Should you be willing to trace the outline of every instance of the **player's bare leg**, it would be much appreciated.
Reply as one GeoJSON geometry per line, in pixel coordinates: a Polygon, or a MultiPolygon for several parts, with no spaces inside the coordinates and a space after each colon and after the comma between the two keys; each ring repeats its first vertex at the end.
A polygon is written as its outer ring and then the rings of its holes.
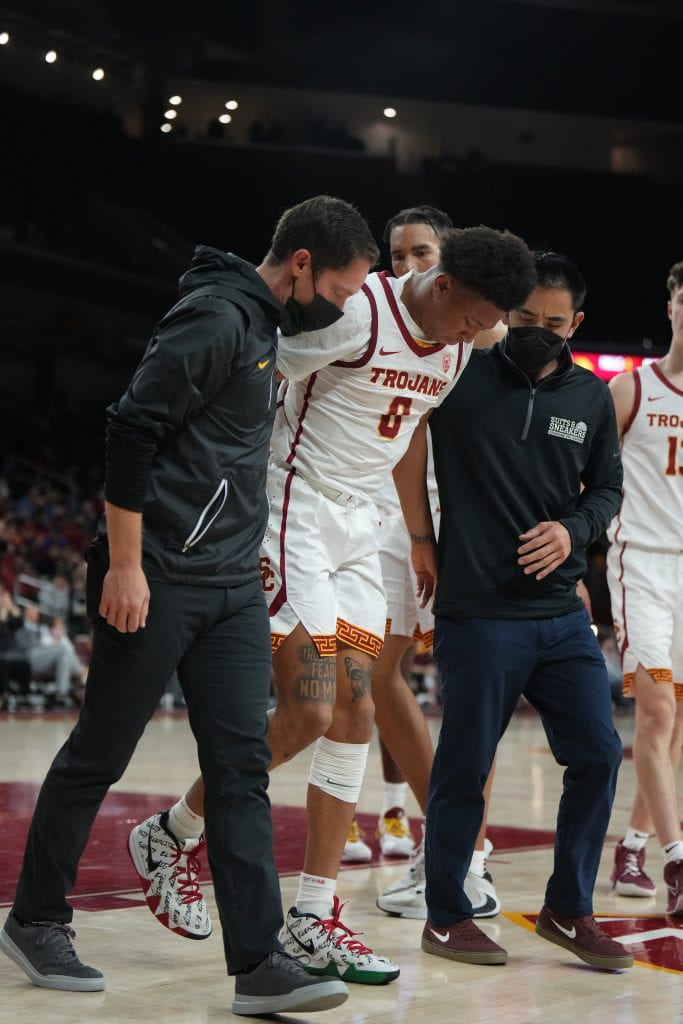
{"type": "MultiPolygon", "coordinates": [[[[371,682],[374,660],[370,655],[348,647],[340,648],[337,658],[337,698],[330,727],[325,734],[326,739],[342,744],[369,744],[372,735],[374,712],[371,690],[371,682]]],[[[347,834],[354,814],[356,801],[351,802],[335,798],[314,785],[309,785],[307,801],[309,828],[304,867],[305,872],[330,878],[336,878],[347,834]]],[[[343,794],[343,779],[333,779],[338,786],[343,794]]]]}
{"type": "Polygon", "coordinates": [[[380,735],[398,770],[399,780],[401,775],[406,778],[424,816],[426,808],[433,752],[432,742],[424,716],[408,683],[408,679],[414,651],[414,641],[409,637],[390,635],[385,638],[384,646],[373,671],[373,692],[375,704],[375,718],[380,735]]]}
{"type": "Polygon", "coordinates": [[[665,683],[657,683],[643,667],[638,665],[633,684],[633,692],[636,702],[636,716],[634,742],[634,758],[641,797],[639,815],[643,814],[643,805],[647,808],[650,818],[638,823],[652,825],[662,847],[680,838],[680,824],[678,814],[675,772],[672,756],[674,746],[676,765],[680,756],[681,718],[677,711],[673,685],[665,683]]]}
{"type": "MultiPolygon", "coordinates": [[[[639,796],[633,820],[653,828],[661,845],[664,864],[664,879],[668,893],[666,913],[683,916],[683,855],[677,797],[676,770],[680,757],[682,711],[675,697],[674,687],[671,683],[659,682],[639,664],[635,673],[632,692],[636,700],[636,718],[634,742],[634,756],[639,788],[639,796]]],[[[654,895],[654,884],[644,871],[646,831],[640,832],[632,825],[621,843],[617,845],[612,881],[617,892],[622,895],[654,895]]]]}
{"type": "MultiPolygon", "coordinates": [[[[334,658],[320,656],[308,632],[300,623],[283,643],[273,657],[273,662],[278,699],[277,707],[269,713],[269,731],[268,736],[272,757],[270,770],[289,760],[325,732],[331,721],[335,695],[334,658]]],[[[204,785],[200,775],[186,792],[184,799],[190,809],[198,816],[203,816],[204,798],[204,785]]]]}
{"type": "Polygon", "coordinates": [[[290,759],[326,733],[332,721],[335,698],[335,658],[322,656],[305,628],[299,623],[273,656],[274,679],[277,692],[277,705],[270,715],[268,738],[272,756],[271,770],[290,759]]]}

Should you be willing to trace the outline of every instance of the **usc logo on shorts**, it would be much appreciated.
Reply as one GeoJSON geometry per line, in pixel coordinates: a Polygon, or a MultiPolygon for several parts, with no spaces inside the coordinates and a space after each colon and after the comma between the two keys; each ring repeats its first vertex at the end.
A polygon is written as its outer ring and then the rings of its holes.
{"type": "Polygon", "coordinates": [[[263,592],[270,592],[274,590],[274,585],[271,581],[275,579],[275,574],[270,566],[270,559],[264,556],[260,558],[260,569],[262,588],[263,592]]]}

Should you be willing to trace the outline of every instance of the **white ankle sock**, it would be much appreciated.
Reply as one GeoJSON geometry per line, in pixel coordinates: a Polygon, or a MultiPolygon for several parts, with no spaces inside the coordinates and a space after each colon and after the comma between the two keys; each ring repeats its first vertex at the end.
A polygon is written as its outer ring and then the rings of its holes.
{"type": "Polygon", "coordinates": [[[170,830],[178,840],[183,841],[189,839],[198,839],[204,831],[204,818],[196,814],[191,810],[183,796],[169,811],[168,826],[170,830]]]}
{"type": "Polygon", "coordinates": [[[662,847],[662,851],[665,865],[673,861],[683,860],[683,841],[679,840],[680,841],[673,841],[662,847]]]}
{"type": "Polygon", "coordinates": [[[330,879],[302,872],[300,876],[297,894],[295,902],[296,909],[301,913],[310,913],[322,918],[330,918],[333,910],[333,900],[336,890],[336,879],[330,879]]]}
{"type": "Polygon", "coordinates": [[[390,810],[397,807],[404,810],[408,789],[407,783],[391,783],[384,781],[383,798],[381,814],[383,816],[390,810]]]}
{"type": "Polygon", "coordinates": [[[638,852],[644,849],[647,841],[649,837],[649,833],[639,831],[629,826],[623,841],[623,846],[628,849],[638,852]]]}
{"type": "Polygon", "coordinates": [[[469,871],[479,877],[483,877],[485,870],[485,854],[484,850],[474,850],[472,856],[470,864],[469,871]]]}

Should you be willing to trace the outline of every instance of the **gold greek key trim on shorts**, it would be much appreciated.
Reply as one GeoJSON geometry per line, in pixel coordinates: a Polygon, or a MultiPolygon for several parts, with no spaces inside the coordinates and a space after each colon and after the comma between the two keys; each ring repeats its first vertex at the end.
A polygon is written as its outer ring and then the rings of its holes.
{"type": "Polygon", "coordinates": [[[321,657],[335,656],[337,652],[337,644],[335,635],[310,635],[321,657]]]}
{"type": "Polygon", "coordinates": [[[425,651],[429,651],[433,648],[434,634],[433,628],[424,632],[417,625],[413,632],[413,638],[417,643],[421,644],[425,651]]]}
{"type": "MultiPolygon", "coordinates": [[[[674,688],[674,695],[676,700],[683,700],[683,683],[674,682],[672,670],[664,668],[648,668],[646,671],[656,684],[672,684],[674,688]]],[[[624,673],[622,684],[622,691],[624,696],[629,697],[633,697],[633,685],[635,676],[634,672],[624,673]]]]}
{"type": "Polygon", "coordinates": [[[342,643],[357,649],[374,657],[378,657],[383,646],[383,639],[369,632],[342,619],[337,618],[337,639],[342,643]]]}
{"type": "Polygon", "coordinates": [[[271,633],[271,653],[274,654],[279,648],[282,644],[287,638],[287,634],[271,633]]]}
{"type": "MultiPolygon", "coordinates": [[[[335,635],[311,635],[312,640],[317,649],[319,656],[324,657],[335,656],[337,652],[337,644],[335,635]]],[[[274,654],[280,647],[290,634],[271,633],[271,653],[274,654]]]]}
{"type": "Polygon", "coordinates": [[[385,636],[391,635],[392,623],[393,619],[387,616],[385,627],[385,636]]]}

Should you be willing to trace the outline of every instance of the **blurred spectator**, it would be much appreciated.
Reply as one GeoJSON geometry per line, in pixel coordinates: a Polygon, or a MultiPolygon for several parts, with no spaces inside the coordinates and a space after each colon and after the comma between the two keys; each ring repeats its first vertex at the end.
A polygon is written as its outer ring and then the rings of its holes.
{"type": "Polygon", "coordinates": [[[20,608],[16,605],[10,592],[4,585],[0,584],[0,701],[2,701],[12,682],[18,683],[22,692],[27,692],[30,679],[30,668],[27,660],[23,655],[16,642],[16,635],[23,624],[23,620],[20,608]]]}
{"type": "Polygon", "coordinates": [[[40,623],[40,610],[34,605],[27,605],[24,610],[24,619],[23,624],[16,634],[16,642],[27,658],[34,678],[41,678],[54,685],[54,696],[61,705],[70,706],[73,700],[80,704],[87,674],[87,670],[76,654],[74,647],[65,630],[63,620],[56,618],[50,628],[40,623]]]}

